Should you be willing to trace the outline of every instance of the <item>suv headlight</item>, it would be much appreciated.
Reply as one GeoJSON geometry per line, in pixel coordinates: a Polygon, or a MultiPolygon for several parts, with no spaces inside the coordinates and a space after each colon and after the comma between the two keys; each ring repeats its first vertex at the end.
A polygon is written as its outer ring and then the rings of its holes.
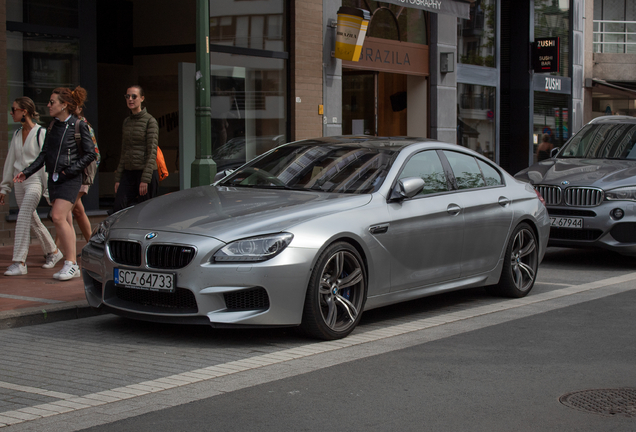
{"type": "Polygon", "coordinates": [[[610,201],[623,200],[636,201],[636,186],[629,186],[627,187],[623,187],[610,190],[604,192],[605,199],[610,201]]]}
{"type": "Polygon", "coordinates": [[[238,240],[228,244],[224,247],[215,253],[214,258],[215,262],[255,262],[264,261],[273,258],[285,249],[293,239],[293,235],[289,233],[281,233],[279,234],[261,236],[238,240]]]}

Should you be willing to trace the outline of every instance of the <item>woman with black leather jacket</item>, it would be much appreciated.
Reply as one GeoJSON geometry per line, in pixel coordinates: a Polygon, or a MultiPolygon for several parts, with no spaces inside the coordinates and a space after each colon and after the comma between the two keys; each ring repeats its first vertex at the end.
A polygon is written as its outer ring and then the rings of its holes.
{"type": "Polygon", "coordinates": [[[78,105],[82,105],[86,97],[86,92],[81,86],[72,91],[67,88],[58,88],[54,90],[48,105],[50,115],[55,118],[46,137],[41,153],[31,165],[15,176],[14,182],[21,182],[36,172],[44,165],[49,175],[48,183],[49,197],[52,206],[51,215],[65,260],[62,270],[54,274],[54,278],[61,280],[67,280],[80,276],[79,268],[76,262],[76,237],[73,225],[68,223],[67,219],[72,209],[82,184],[82,173],[95,157],[94,146],[87,124],[80,121],[80,143],[75,139],[75,124],[78,120],[75,114],[78,105]]]}

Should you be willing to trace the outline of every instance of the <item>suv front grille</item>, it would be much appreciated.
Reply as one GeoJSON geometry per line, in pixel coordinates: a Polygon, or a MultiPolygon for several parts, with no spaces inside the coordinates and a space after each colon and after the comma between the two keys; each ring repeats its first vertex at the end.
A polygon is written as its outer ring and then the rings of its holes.
{"type": "Polygon", "coordinates": [[[141,265],[141,244],[134,242],[113,240],[108,242],[109,253],[115,263],[122,265],[135,266],[137,267],[141,265]]]}
{"type": "Polygon", "coordinates": [[[571,187],[566,189],[565,194],[565,201],[567,205],[581,207],[592,207],[600,205],[603,201],[604,197],[603,191],[599,189],[580,187],[571,187]]]}
{"type": "Polygon", "coordinates": [[[541,195],[544,199],[546,205],[559,205],[561,202],[561,190],[559,187],[553,186],[538,185],[534,187],[541,195]]]}
{"type": "Polygon", "coordinates": [[[147,265],[150,267],[160,269],[179,269],[188,265],[193,260],[195,253],[194,247],[175,245],[151,245],[147,251],[147,265]]]}

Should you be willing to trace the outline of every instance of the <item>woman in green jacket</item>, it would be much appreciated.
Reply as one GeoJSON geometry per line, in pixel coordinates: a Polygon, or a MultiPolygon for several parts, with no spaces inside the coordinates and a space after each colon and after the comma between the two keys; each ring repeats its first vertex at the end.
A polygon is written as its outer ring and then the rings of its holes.
{"type": "Polygon", "coordinates": [[[143,90],[140,86],[135,85],[128,88],[125,96],[127,105],[132,114],[124,120],[123,126],[122,149],[119,164],[115,174],[115,199],[113,213],[156,196],[159,182],[158,177],[156,161],[158,138],[158,124],[155,118],[140,106],[145,99],[143,90]]]}

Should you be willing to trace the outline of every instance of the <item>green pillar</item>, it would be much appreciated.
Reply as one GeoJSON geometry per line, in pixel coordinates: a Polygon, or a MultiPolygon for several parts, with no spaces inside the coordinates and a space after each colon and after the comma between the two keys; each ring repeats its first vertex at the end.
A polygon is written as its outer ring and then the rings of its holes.
{"type": "Polygon", "coordinates": [[[209,41],[209,27],[210,23],[209,0],[197,0],[196,7],[196,64],[197,68],[196,83],[196,107],[195,112],[196,120],[196,155],[191,167],[191,187],[211,184],[216,174],[216,165],[211,156],[211,145],[210,70],[209,41]]]}

